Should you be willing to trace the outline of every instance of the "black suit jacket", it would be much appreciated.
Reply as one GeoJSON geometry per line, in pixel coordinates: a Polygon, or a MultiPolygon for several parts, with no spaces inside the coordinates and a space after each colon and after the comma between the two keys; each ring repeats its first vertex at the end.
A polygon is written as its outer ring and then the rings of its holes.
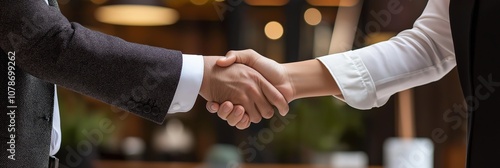
{"type": "Polygon", "coordinates": [[[48,162],[50,133],[52,125],[53,95],[53,83],[90,96],[136,114],[157,123],[162,123],[166,115],[176,90],[182,65],[182,54],[178,51],[170,50],[127,42],[121,39],[90,30],[76,23],[71,23],[58,11],[57,7],[48,7],[44,0],[0,0],[0,27],[1,69],[0,80],[2,89],[0,96],[2,112],[0,138],[1,150],[0,167],[46,167],[48,162]],[[8,69],[9,55],[15,55],[16,72],[15,77],[16,102],[17,106],[15,120],[9,119],[7,106],[11,105],[7,99],[8,69]],[[8,159],[10,144],[5,143],[11,140],[11,134],[15,135],[16,161],[8,159]],[[13,132],[6,131],[11,121],[15,122],[17,131],[13,132]]]}
{"type": "Polygon", "coordinates": [[[456,55],[457,64],[462,88],[469,112],[467,158],[467,167],[497,167],[500,163],[497,156],[500,156],[500,93],[500,56],[498,49],[500,46],[500,1],[490,0],[451,0],[450,5],[450,20],[456,55]]]}

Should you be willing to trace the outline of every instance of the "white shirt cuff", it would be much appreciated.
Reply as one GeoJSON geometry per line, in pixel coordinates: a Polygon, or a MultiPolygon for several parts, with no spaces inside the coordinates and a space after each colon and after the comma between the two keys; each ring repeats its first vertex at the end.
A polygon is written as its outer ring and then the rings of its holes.
{"type": "Polygon", "coordinates": [[[376,89],[371,77],[361,58],[353,54],[349,54],[352,52],[348,52],[344,53],[336,54],[325,56],[318,58],[325,66],[329,71],[332,76],[335,80],[339,88],[342,93],[342,97],[337,98],[342,99],[349,105],[355,108],[360,109],[370,109],[379,106],[377,103],[376,93],[376,89]]]}
{"type": "Polygon", "coordinates": [[[55,84],[54,98],[53,117],[52,130],[51,134],[50,153],[49,152],[50,156],[51,156],[55,155],[59,150],[61,145],[62,137],[61,133],[60,118],[59,109],[57,93],[57,88],[55,84]]]}
{"type": "Polygon", "coordinates": [[[168,113],[185,112],[189,111],[194,105],[201,87],[202,82],[203,78],[204,64],[203,57],[199,55],[193,55],[183,54],[183,63],[181,71],[181,75],[179,81],[175,94],[169,109],[168,113]]]}

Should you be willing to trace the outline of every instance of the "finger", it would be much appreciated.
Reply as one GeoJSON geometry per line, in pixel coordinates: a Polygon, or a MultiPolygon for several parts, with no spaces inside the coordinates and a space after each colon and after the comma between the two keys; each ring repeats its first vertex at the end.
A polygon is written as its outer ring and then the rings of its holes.
{"type": "MultiPolygon", "coordinates": [[[[231,112],[227,118],[227,121],[230,126],[234,126],[239,122],[242,120],[244,113],[244,111],[239,108],[233,108],[232,112],[231,112]]],[[[238,107],[240,107],[239,105],[238,107]]]]}
{"type": "Polygon", "coordinates": [[[230,51],[227,53],[225,58],[218,59],[216,64],[222,67],[226,67],[231,65],[235,63],[239,63],[247,65],[251,67],[253,67],[255,63],[259,59],[263,57],[264,56],[262,56],[253,50],[249,49],[245,50],[239,51],[230,51]]]}
{"type": "MultiPolygon", "coordinates": [[[[237,128],[241,130],[245,129],[249,127],[250,121],[248,114],[244,114],[242,119],[236,126],[237,128]]],[[[242,108],[243,110],[243,107],[242,108]]]]}
{"type": "Polygon", "coordinates": [[[260,92],[259,95],[258,94],[256,98],[255,96],[255,105],[262,117],[266,119],[270,119],[274,114],[274,111],[272,105],[267,101],[262,92],[260,92]]]}
{"type": "Polygon", "coordinates": [[[259,123],[262,119],[262,117],[260,113],[256,108],[254,103],[248,103],[244,105],[245,111],[246,109],[248,116],[249,114],[250,121],[253,123],[259,123]]]}
{"type": "Polygon", "coordinates": [[[233,108],[233,104],[231,103],[225,103],[228,101],[224,102],[221,106],[220,109],[217,114],[218,114],[219,117],[224,120],[227,120],[228,115],[229,115],[233,108]]]}
{"type": "Polygon", "coordinates": [[[249,128],[251,122],[248,120],[250,119],[245,117],[243,120],[245,121],[243,122],[241,122],[236,125],[236,128],[240,130],[243,130],[249,128]]]}
{"type": "Polygon", "coordinates": [[[215,112],[219,111],[219,109],[220,105],[218,103],[214,102],[207,102],[206,105],[206,109],[211,113],[217,113],[215,112]]]}
{"type": "Polygon", "coordinates": [[[247,128],[250,126],[251,122],[247,122],[247,125],[244,127],[247,128]]]}
{"type": "Polygon", "coordinates": [[[230,112],[234,110],[234,104],[230,101],[227,101],[223,102],[220,106],[220,107],[218,111],[228,111],[230,112]]]}
{"type": "Polygon", "coordinates": [[[237,104],[239,104],[244,107],[244,109],[249,116],[251,122],[254,123],[259,123],[262,119],[262,117],[260,113],[257,109],[255,105],[255,101],[252,99],[256,97],[254,96],[253,96],[257,90],[258,84],[259,83],[255,82],[255,85],[247,88],[242,88],[246,94],[241,95],[240,99],[239,97],[240,102],[237,104]]]}
{"type": "Polygon", "coordinates": [[[266,80],[262,80],[261,83],[262,83],[261,86],[262,91],[266,98],[268,102],[276,107],[281,115],[284,116],[288,113],[289,109],[288,103],[284,96],[274,86],[270,82],[266,80]]]}
{"type": "MultiPolygon", "coordinates": [[[[256,76],[257,78],[253,79],[257,81],[255,81],[255,86],[247,88],[245,92],[249,97],[252,101],[252,104],[248,106],[243,106],[247,109],[252,110],[254,109],[257,110],[257,114],[261,117],[268,119],[273,116],[273,109],[271,105],[267,101],[265,97],[260,88],[261,82],[259,81],[264,80],[262,76],[256,76]],[[253,107],[253,109],[249,109],[249,106],[253,107]]],[[[252,112],[249,112],[250,116],[251,120],[252,118],[252,112]]],[[[251,121],[255,123],[253,120],[251,121]]]]}
{"type": "Polygon", "coordinates": [[[219,58],[216,62],[217,65],[221,67],[227,67],[235,63],[236,59],[236,56],[235,51],[229,51],[226,55],[226,57],[219,58]]]}

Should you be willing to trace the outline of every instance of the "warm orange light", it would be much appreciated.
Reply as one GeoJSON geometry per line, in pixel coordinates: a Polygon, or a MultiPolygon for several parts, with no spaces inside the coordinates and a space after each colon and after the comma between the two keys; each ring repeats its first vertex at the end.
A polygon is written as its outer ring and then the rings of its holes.
{"type": "Polygon", "coordinates": [[[245,0],[246,3],[253,6],[281,6],[285,5],[290,1],[288,0],[245,0]]]}
{"type": "Polygon", "coordinates": [[[141,26],[151,26],[170,25],[175,23],[179,20],[179,15],[177,11],[173,9],[164,7],[144,5],[111,5],[109,6],[105,6],[99,7],[96,11],[95,15],[97,20],[101,22],[112,24],[120,25],[141,26]]]}
{"type": "Polygon", "coordinates": [[[317,6],[338,6],[347,7],[354,6],[359,3],[359,0],[307,0],[307,1],[310,5],[317,6]]]}
{"type": "Polygon", "coordinates": [[[321,12],[318,9],[314,8],[310,8],[306,10],[304,14],[304,20],[305,20],[307,24],[314,26],[319,24],[321,22],[322,18],[321,12]]]}
{"type": "Polygon", "coordinates": [[[267,23],[264,29],[265,33],[268,38],[272,40],[276,40],[280,38],[281,38],[284,33],[284,31],[283,27],[280,23],[275,21],[270,21],[272,22],[267,23]]]}
{"type": "Polygon", "coordinates": [[[190,0],[191,2],[192,3],[196,5],[204,5],[209,1],[207,0],[190,0]]]}

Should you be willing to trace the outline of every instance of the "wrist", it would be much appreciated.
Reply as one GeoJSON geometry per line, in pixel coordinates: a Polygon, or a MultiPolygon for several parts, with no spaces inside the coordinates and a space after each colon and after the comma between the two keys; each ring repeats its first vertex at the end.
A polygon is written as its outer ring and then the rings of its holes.
{"type": "Polygon", "coordinates": [[[204,68],[203,75],[202,83],[201,85],[199,94],[205,99],[208,101],[210,101],[210,84],[211,86],[210,78],[212,70],[215,65],[215,62],[217,58],[212,56],[203,56],[204,64],[203,70],[204,68]]]}
{"type": "Polygon", "coordinates": [[[336,95],[338,91],[338,87],[326,68],[322,65],[320,61],[316,60],[307,60],[309,61],[304,61],[292,63],[284,64],[285,69],[287,73],[290,83],[292,87],[293,96],[293,100],[309,97],[316,97],[321,96],[336,95]]]}
{"type": "Polygon", "coordinates": [[[289,95],[284,95],[288,102],[298,99],[297,95],[297,91],[293,78],[295,72],[294,69],[294,65],[291,63],[284,63],[286,64],[281,64],[282,67],[286,78],[284,85],[284,86],[288,88],[289,92],[289,95]]]}

